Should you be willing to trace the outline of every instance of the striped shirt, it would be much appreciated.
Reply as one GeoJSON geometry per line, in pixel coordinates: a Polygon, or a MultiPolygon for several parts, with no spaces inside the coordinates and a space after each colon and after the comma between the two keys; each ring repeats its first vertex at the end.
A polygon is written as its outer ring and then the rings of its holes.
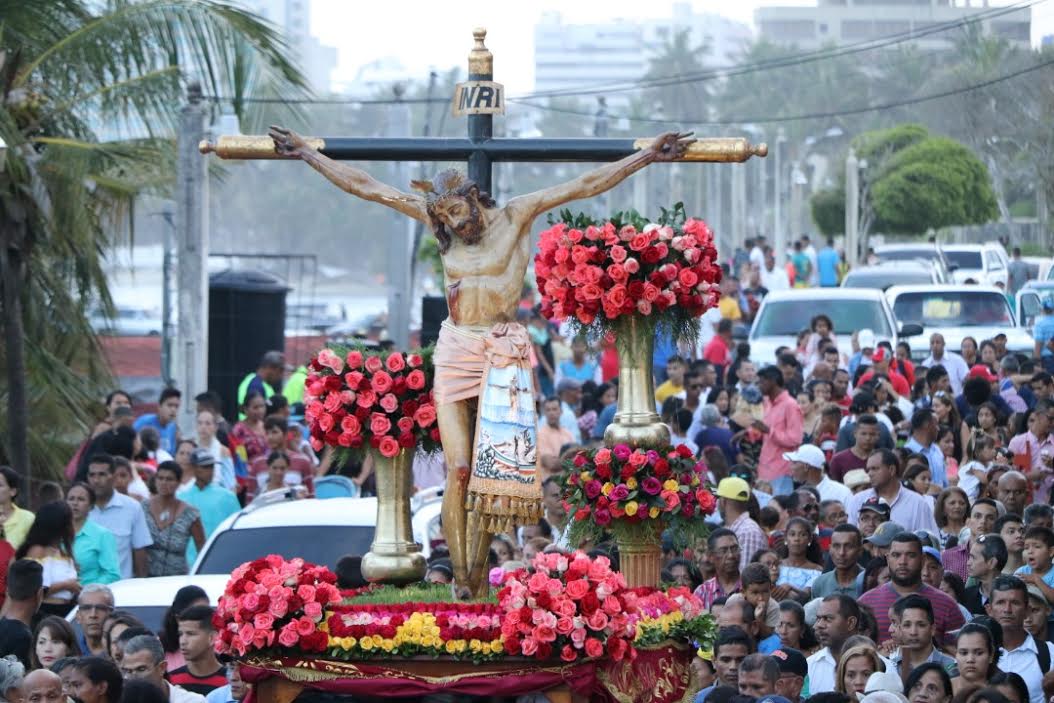
{"type": "MultiPolygon", "coordinates": [[[[964,625],[964,618],[956,602],[944,593],[930,586],[924,584],[914,593],[930,600],[934,613],[934,635],[939,643],[951,643],[954,639],[952,634],[964,625]]],[[[891,639],[889,609],[903,595],[895,590],[892,583],[888,583],[865,593],[858,601],[871,608],[877,622],[879,634],[879,644],[891,639]]]]}
{"type": "Polygon", "coordinates": [[[190,672],[189,667],[185,665],[167,673],[166,677],[169,682],[189,691],[203,696],[216,689],[227,685],[226,667],[222,667],[208,676],[200,677],[190,672]]]}
{"type": "Polygon", "coordinates": [[[700,598],[705,610],[709,610],[714,602],[719,598],[724,598],[735,593],[739,593],[742,589],[741,582],[737,581],[736,585],[732,591],[728,593],[725,592],[717,576],[705,581],[695,590],[694,595],[700,598]]]}

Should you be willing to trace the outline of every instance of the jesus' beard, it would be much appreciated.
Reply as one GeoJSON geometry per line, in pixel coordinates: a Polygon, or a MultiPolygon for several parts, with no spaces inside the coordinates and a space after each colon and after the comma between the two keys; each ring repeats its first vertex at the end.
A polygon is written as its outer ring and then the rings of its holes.
{"type": "Polygon", "coordinates": [[[482,216],[478,204],[470,199],[469,203],[470,215],[462,225],[453,231],[463,243],[470,245],[474,245],[482,241],[484,225],[482,216]]]}

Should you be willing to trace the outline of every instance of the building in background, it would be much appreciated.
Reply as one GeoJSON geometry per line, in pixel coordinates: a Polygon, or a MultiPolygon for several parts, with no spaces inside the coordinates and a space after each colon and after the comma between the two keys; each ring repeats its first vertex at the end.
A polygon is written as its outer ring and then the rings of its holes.
{"type": "MultiPolygon", "coordinates": [[[[701,60],[710,68],[732,65],[753,36],[750,28],[745,24],[711,13],[695,13],[689,3],[680,2],[673,5],[670,16],[644,20],[618,20],[594,24],[565,24],[558,13],[545,13],[535,28],[535,91],[542,92],[638,81],[647,73],[650,59],[680,31],[689,29],[692,47],[704,45],[708,50],[701,60]]],[[[608,102],[616,103],[621,97],[612,95],[608,102]]]]}
{"type": "MultiPolygon", "coordinates": [[[[828,44],[851,44],[929,29],[935,26],[961,21],[980,14],[985,17],[979,21],[985,32],[1004,38],[1016,46],[1027,49],[1031,39],[1031,10],[1028,6],[1010,10],[989,5],[987,0],[960,1],[948,0],[819,0],[817,6],[797,7],[765,6],[755,10],[755,23],[761,38],[775,43],[792,44],[803,50],[816,49],[828,44]]],[[[915,44],[924,49],[946,49],[958,35],[956,29],[919,37],[915,44]]]]}
{"type": "Polygon", "coordinates": [[[331,91],[331,74],[336,65],[338,57],[336,48],[322,45],[317,38],[310,34],[310,0],[238,0],[240,4],[274,24],[283,34],[310,87],[317,93],[324,94],[331,91]]]}

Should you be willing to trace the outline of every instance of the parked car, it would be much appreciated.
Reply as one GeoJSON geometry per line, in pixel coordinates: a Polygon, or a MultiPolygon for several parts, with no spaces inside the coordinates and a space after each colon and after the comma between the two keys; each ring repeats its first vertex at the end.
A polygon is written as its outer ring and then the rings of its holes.
{"type": "MultiPolygon", "coordinates": [[[[271,554],[277,554],[286,558],[301,557],[306,561],[334,568],[337,560],[347,554],[366,554],[372,544],[376,522],[377,499],[372,497],[289,500],[262,506],[250,505],[223,521],[205,543],[191,570],[191,574],[229,574],[241,563],[271,554]]],[[[415,524],[415,539],[419,542],[426,557],[431,553],[427,532],[417,533],[415,524]]]]}
{"type": "Polygon", "coordinates": [[[892,243],[874,247],[875,253],[881,263],[923,260],[930,262],[939,269],[942,281],[951,281],[954,266],[944,253],[941,245],[933,243],[892,243]]]}
{"type": "MultiPolygon", "coordinates": [[[[925,335],[942,334],[949,349],[959,349],[963,338],[969,335],[980,341],[1004,332],[1007,336],[1007,348],[1012,352],[1031,353],[1033,341],[1027,329],[1018,326],[1017,319],[1007,298],[998,287],[966,284],[962,285],[935,285],[895,286],[886,291],[886,297],[898,322],[902,324],[914,323],[922,326],[925,335]]],[[[920,345],[919,349],[913,349],[913,357],[924,360],[928,355],[928,345],[920,345]]]]}
{"type": "MultiPolygon", "coordinates": [[[[230,575],[230,573],[213,575],[179,576],[125,579],[107,585],[113,593],[116,607],[123,611],[129,612],[143,622],[146,627],[155,632],[160,631],[165,612],[170,606],[178,589],[188,585],[200,586],[209,596],[210,604],[215,606],[223,593],[230,575]]],[[[76,606],[67,616],[67,620],[74,622],[77,610],[76,606]]]]}
{"type": "Polygon", "coordinates": [[[1031,330],[1040,314],[1043,299],[1048,298],[1054,299],[1054,280],[1038,280],[1027,282],[1018,292],[1015,298],[1015,312],[1018,321],[1021,326],[1031,330]]]}
{"type": "Polygon", "coordinates": [[[160,312],[152,309],[123,305],[116,305],[113,318],[107,316],[101,308],[96,308],[90,313],[89,320],[93,330],[98,334],[117,336],[158,336],[162,334],[163,328],[163,322],[160,312]]]}
{"type": "Polygon", "coordinates": [[[850,270],[840,285],[847,288],[871,288],[885,290],[894,285],[944,283],[940,267],[931,262],[920,259],[881,263],[873,266],[858,267],[850,270]]]}
{"type": "Polygon", "coordinates": [[[984,285],[995,285],[1000,282],[1004,287],[1007,286],[1009,258],[1003,246],[998,243],[992,242],[983,244],[966,244],[942,245],[944,256],[953,264],[952,280],[957,283],[964,283],[969,280],[984,285]]]}
{"type": "Polygon", "coordinates": [[[895,345],[899,338],[914,336],[922,331],[913,327],[899,328],[891,310],[881,291],[873,288],[815,288],[774,291],[765,296],[752,325],[749,337],[752,358],[763,364],[775,362],[775,350],[781,346],[796,347],[798,333],[810,326],[811,319],[817,314],[826,314],[832,321],[841,352],[848,356],[852,354],[851,343],[852,333],[864,329],[871,329],[879,340],[888,340],[895,345]]]}

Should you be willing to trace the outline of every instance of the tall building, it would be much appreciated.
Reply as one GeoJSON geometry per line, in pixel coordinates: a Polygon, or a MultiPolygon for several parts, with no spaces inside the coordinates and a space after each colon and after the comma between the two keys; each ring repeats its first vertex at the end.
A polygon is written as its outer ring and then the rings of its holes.
{"type": "Polygon", "coordinates": [[[338,59],[336,48],[322,45],[319,40],[310,34],[310,0],[239,0],[240,4],[258,14],[272,23],[281,31],[305,77],[312,89],[319,93],[328,93],[331,89],[331,73],[335,67],[338,59]]]}
{"type": "Polygon", "coordinates": [[[565,24],[558,13],[546,13],[535,27],[535,90],[540,92],[639,81],[648,70],[649,61],[677,32],[687,29],[690,33],[692,46],[706,45],[707,49],[702,61],[708,66],[726,66],[735,62],[738,53],[752,39],[752,32],[747,25],[711,13],[694,13],[689,3],[674,3],[670,16],[640,21],[618,19],[601,24],[565,24]]]}
{"type": "MultiPolygon", "coordinates": [[[[961,21],[983,12],[985,18],[978,21],[985,32],[1002,37],[1024,48],[1030,47],[1031,31],[1031,9],[1026,7],[1006,11],[989,5],[987,0],[867,0],[819,0],[815,7],[761,7],[755,10],[755,22],[761,38],[777,43],[792,44],[803,50],[816,49],[828,44],[850,44],[930,29],[936,26],[961,21]]],[[[957,28],[924,36],[912,41],[923,49],[945,49],[957,36],[957,28]]]]}

